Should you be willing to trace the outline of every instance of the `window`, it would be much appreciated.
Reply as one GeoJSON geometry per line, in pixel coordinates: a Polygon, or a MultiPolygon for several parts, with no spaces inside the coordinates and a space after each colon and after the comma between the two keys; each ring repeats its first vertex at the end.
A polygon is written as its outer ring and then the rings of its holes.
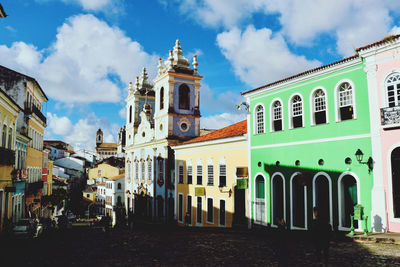
{"type": "Polygon", "coordinates": [[[207,185],[213,185],[214,183],[213,184],[214,178],[214,172],[213,165],[208,165],[207,168],[208,174],[208,178],[207,185]]]}
{"type": "Polygon", "coordinates": [[[272,122],[273,120],[272,129],[273,127],[272,131],[281,131],[282,129],[282,105],[280,101],[275,101],[272,106],[272,122]]]}
{"type": "Polygon", "coordinates": [[[161,111],[164,107],[164,89],[165,88],[161,87],[160,92],[160,109],[161,111]]]}
{"type": "Polygon", "coordinates": [[[291,103],[292,113],[292,128],[296,128],[303,127],[303,109],[302,100],[300,96],[299,95],[295,95],[292,99],[291,103]]]}
{"type": "Polygon", "coordinates": [[[339,101],[339,118],[341,121],[346,120],[353,119],[353,89],[349,82],[345,82],[341,84],[340,83],[338,95],[339,101]]]}
{"type": "Polygon", "coordinates": [[[256,110],[255,116],[256,115],[255,121],[256,125],[255,134],[265,133],[264,132],[264,109],[262,105],[258,105],[255,110],[256,110]]]}
{"type": "Polygon", "coordinates": [[[121,189],[121,183],[118,183],[117,189],[118,188],[120,191],[121,189]]]}
{"type": "Polygon", "coordinates": [[[197,166],[197,179],[196,184],[198,185],[202,185],[202,166],[200,165],[201,166],[197,166]]]}
{"type": "MultiPolygon", "coordinates": [[[[132,123],[132,106],[130,106],[129,111],[129,123],[132,123]]],[[[99,134],[99,141],[101,141],[100,136],[99,134]]]]}
{"type": "Polygon", "coordinates": [[[184,182],[184,170],[182,165],[181,164],[178,168],[178,177],[179,175],[178,179],[178,183],[183,184],[184,182]]]}
{"type": "Polygon", "coordinates": [[[12,128],[9,128],[8,139],[8,149],[12,149],[12,128]]]}
{"type": "Polygon", "coordinates": [[[214,223],[214,211],[213,200],[212,198],[208,198],[207,201],[207,222],[210,223],[214,223]]]}
{"type": "Polygon", "coordinates": [[[400,106],[400,74],[398,73],[397,73],[390,75],[386,82],[387,96],[387,103],[388,107],[400,106]]]}
{"type": "Polygon", "coordinates": [[[326,115],[326,103],[325,92],[321,89],[317,89],[313,95],[313,110],[314,118],[313,116],[314,124],[316,125],[320,124],[324,124],[327,122],[326,115]]]}
{"type": "Polygon", "coordinates": [[[188,166],[187,169],[187,184],[192,184],[192,166],[188,166]]]}
{"type": "Polygon", "coordinates": [[[185,223],[191,224],[192,220],[191,221],[192,215],[192,197],[191,195],[187,195],[187,212],[189,216],[184,220],[188,220],[184,222],[187,222],[185,223]]]}
{"type": "Polygon", "coordinates": [[[139,162],[135,161],[135,179],[139,179],[139,162]]]}
{"type": "Polygon", "coordinates": [[[185,84],[181,84],[179,88],[179,109],[189,110],[190,104],[190,91],[189,87],[185,84]]]}
{"type": "Polygon", "coordinates": [[[201,224],[202,222],[202,197],[197,197],[197,207],[196,212],[197,217],[196,215],[197,218],[196,219],[197,223],[201,224]]]}
{"type": "Polygon", "coordinates": [[[152,160],[149,159],[147,165],[148,163],[148,179],[151,180],[152,178],[152,160]]]}
{"type": "Polygon", "coordinates": [[[86,194],[86,197],[89,198],[90,198],[90,194],[86,194]]]}
{"type": "Polygon", "coordinates": [[[145,180],[145,162],[146,161],[142,160],[141,165],[141,179],[144,180],[145,180]]]}
{"type": "Polygon", "coordinates": [[[220,187],[225,186],[226,186],[226,165],[219,165],[219,185],[220,187]]]}
{"type": "Polygon", "coordinates": [[[181,222],[183,222],[183,195],[181,194],[179,194],[178,203],[178,220],[181,222]]]}
{"type": "Polygon", "coordinates": [[[2,147],[4,147],[5,149],[6,145],[7,129],[7,126],[5,125],[3,125],[2,140],[2,147]]]}
{"type": "Polygon", "coordinates": [[[162,180],[163,182],[163,161],[164,163],[163,159],[159,159],[158,163],[159,171],[159,184],[162,180]]]}
{"type": "Polygon", "coordinates": [[[225,208],[225,200],[222,200],[221,198],[220,202],[219,219],[219,223],[221,226],[225,226],[226,223],[225,222],[226,213],[225,208]]]}

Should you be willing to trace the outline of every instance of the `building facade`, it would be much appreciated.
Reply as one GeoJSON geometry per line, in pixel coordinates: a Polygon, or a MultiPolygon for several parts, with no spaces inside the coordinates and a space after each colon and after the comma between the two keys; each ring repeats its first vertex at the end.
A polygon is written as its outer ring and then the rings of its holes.
{"type": "MultiPolygon", "coordinates": [[[[250,175],[250,194],[249,205],[251,209],[251,219],[258,224],[276,226],[278,218],[284,218],[291,229],[308,230],[311,224],[313,207],[318,207],[321,215],[328,219],[335,229],[350,230],[350,216],[354,211],[354,205],[363,204],[365,215],[369,215],[368,226],[371,227],[371,190],[373,186],[373,172],[371,167],[358,162],[355,154],[361,151],[367,158],[372,156],[370,114],[369,106],[368,85],[362,58],[356,55],[249,91],[244,93],[249,107],[248,119],[250,175]]],[[[356,222],[356,228],[361,229],[361,223],[356,222]]]]}
{"type": "Polygon", "coordinates": [[[103,159],[108,158],[114,156],[116,156],[118,151],[117,152],[118,144],[114,143],[104,143],[103,140],[103,133],[101,129],[98,129],[97,133],[96,134],[96,146],[95,150],[98,155],[103,159]]]}
{"type": "Polygon", "coordinates": [[[124,199],[125,173],[117,176],[107,179],[105,186],[106,187],[105,192],[105,214],[110,217],[112,222],[112,226],[115,226],[118,220],[125,216],[126,212],[125,211],[124,199]]]}
{"type": "Polygon", "coordinates": [[[1,233],[7,220],[11,218],[14,206],[12,200],[12,193],[16,191],[16,187],[13,185],[16,180],[16,171],[14,174],[13,170],[15,162],[15,151],[16,129],[18,115],[22,110],[22,108],[0,88],[0,161],[0,233],[1,233]]]}
{"type": "Polygon", "coordinates": [[[145,68],[133,87],[130,83],[129,94],[126,100],[127,117],[126,128],[126,170],[127,174],[126,181],[126,209],[133,209],[136,214],[153,220],[168,221],[174,220],[175,195],[175,163],[174,152],[171,147],[183,141],[199,136],[200,130],[200,117],[199,100],[200,82],[202,78],[197,71],[198,62],[195,55],[191,69],[189,60],[182,56],[183,52],[178,39],[166,62],[159,58],[158,73],[153,84],[149,81],[145,68]]]}
{"type": "Polygon", "coordinates": [[[248,194],[247,186],[248,176],[247,172],[248,160],[247,134],[247,125],[246,120],[199,137],[195,138],[173,148],[175,152],[176,164],[176,176],[175,180],[176,186],[176,217],[179,225],[184,225],[204,227],[231,227],[236,224],[247,224],[249,213],[246,207],[248,194]]]}

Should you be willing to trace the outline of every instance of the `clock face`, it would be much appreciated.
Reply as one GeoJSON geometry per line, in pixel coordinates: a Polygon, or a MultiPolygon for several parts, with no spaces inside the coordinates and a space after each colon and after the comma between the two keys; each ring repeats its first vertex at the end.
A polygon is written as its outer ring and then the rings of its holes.
{"type": "Polygon", "coordinates": [[[181,132],[185,132],[189,131],[191,124],[191,122],[185,118],[182,118],[182,119],[178,121],[178,125],[181,132]]]}

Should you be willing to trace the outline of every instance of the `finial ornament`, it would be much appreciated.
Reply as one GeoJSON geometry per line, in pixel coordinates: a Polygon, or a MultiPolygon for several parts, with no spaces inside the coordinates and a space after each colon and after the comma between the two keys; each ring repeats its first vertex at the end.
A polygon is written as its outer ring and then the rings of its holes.
{"type": "Polygon", "coordinates": [[[194,55],[193,58],[193,62],[192,63],[194,72],[197,73],[198,68],[197,55],[194,55]]]}

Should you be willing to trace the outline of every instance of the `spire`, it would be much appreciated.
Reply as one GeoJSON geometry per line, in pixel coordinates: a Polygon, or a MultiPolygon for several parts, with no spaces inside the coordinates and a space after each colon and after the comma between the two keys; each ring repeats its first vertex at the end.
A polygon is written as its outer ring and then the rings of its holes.
{"type": "Polygon", "coordinates": [[[147,93],[147,91],[151,91],[154,85],[148,80],[148,75],[145,67],[144,69],[143,67],[142,72],[139,81],[140,89],[142,90],[144,89],[147,93]]]}
{"type": "Polygon", "coordinates": [[[198,74],[197,69],[198,71],[198,68],[197,55],[194,55],[193,57],[193,61],[192,63],[194,74],[198,74]]]}
{"type": "Polygon", "coordinates": [[[158,75],[162,74],[164,67],[163,69],[162,62],[163,64],[162,59],[161,57],[160,57],[158,61],[158,75]]]}
{"type": "Polygon", "coordinates": [[[134,92],[134,88],[133,87],[132,82],[129,82],[129,87],[128,88],[129,94],[132,94],[134,92]]]}
{"type": "Polygon", "coordinates": [[[140,86],[139,82],[139,78],[137,75],[135,83],[135,87],[134,94],[140,94],[139,89],[140,89],[139,86],[140,86]]]}
{"type": "Polygon", "coordinates": [[[174,48],[173,53],[174,65],[178,65],[179,67],[183,67],[188,68],[190,64],[190,63],[183,55],[182,57],[183,52],[181,47],[180,44],[179,40],[177,38],[174,48]]]}

